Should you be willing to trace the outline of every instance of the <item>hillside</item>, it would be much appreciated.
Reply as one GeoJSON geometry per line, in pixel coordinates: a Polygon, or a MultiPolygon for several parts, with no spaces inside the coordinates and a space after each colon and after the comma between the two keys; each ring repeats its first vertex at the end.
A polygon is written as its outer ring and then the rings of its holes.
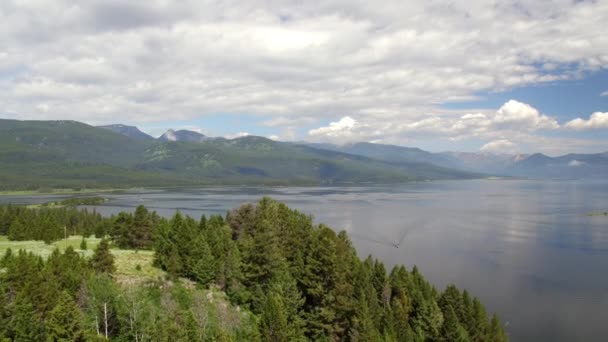
{"type": "Polygon", "coordinates": [[[296,183],[312,184],[316,183],[329,184],[348,183],[397,182],[443,178],[471,178],[472,174],[449,170],[427,164],[418,164],[400,165],[345,153],[318,149],[312,147],[274,141],[266,138],[250,136],[231,140],[218,138],[199,143],[159,143],[149,148],[145,154],[145,160],[137,167],[142,170],[157,170],[176,173],[197,179],[223,180],[229,182],[250,181],[296,183]]]}
{"type": "MultiPolygon", "coordinates": [[[[229,140],[222,138],[209,139],[197,133],[195,141],[169,141],[132,138],[122,130],[95,127],[72,121],[28,121],[0,120],[0,190],[66,187],[111,187],[222,184],[336,184],[385,183],[432,179],[472,178],[476,175],[420,163],[392,163],[367,157],[274,141],[264,138],[251,136],[229,140]]],[[[180,134],[183,137],[194,137],[193,134],[180,134]]]]}
{"type": "Polygon", "coordinates": [[[456,163],[451,159],[441,154],[433,153],[418,148],[363,142],[342,145],[305,143],[302,145],[323,149],[367,157],[368,158],[385,162],[405,170],[411,173],[423,175],[431,179],[453,179],[460,178],[464,179],[476,177],[484,177],[487,171],[468,167],[456,163]]]}
{"type": "Polygon", "coordinates": [[[396,163],[427,163],[442,166],[449,166],[451,161],[447,158],[441,155],[432,153],[418,148],[407,147],[394,145],[381,144],[365,142],[359,142],[344,145],[322,144],[306,144],[306,145],[319,148],[342,152],[357,155],[365,156],[374,159],[396,163]]]}
{"type": "Polygon", "coordinates": [[[539,178],[606,178],[608,175],[608,153],[594,154],[571,154],[555,157],[550,157],[543,154],[537,153],[511,166],[507,172],[516,175],[539,178]]]}
{"type": "Polygon", "coordinates": [[[137,127],[120,124],[114,124],[112,125],[98,126],[99,128],[103,128],[129,137],[135,140],[153,140],[155,138],[139,130],[137,127]]]}
{"type": "Polygon", "coordinates": [[[135,169],[149,143],[144,141],[134,140],[121,134],[105,129],[94,127],[74,121],[30,121],[0,120],[0,190],[76,187],[116,187],[139,186],[155,184],[159,185],[182,185],[184,180],[170,179],[165,175],[143,172],[135,169]]]}
{"type": "Polygon", "coordinates": [[[176,131],[172,129],[170,129],[157,139],[161,141],[174,142],[180,141],[185,142],[200,142],[204,141],[209,138],[204,135],[197,132],[186,130],[180,130],[176,131]]]}
{"type": "MultiPolygon", "coordinates": [[[[443,167],[449,170],[462,170],[480,175],[492,175],[537,178],[608,178],[608,153],[588,154],[567,154],[562,156],[552,157],[539,153],[529,155],[521,154],[502,154],[483,152],[446,152],[434,153],[415,148],[391,145],[361,142],[343,145],[302,143],[302,145],[363,156],[397,165],[404,165],[411,173],[417,163],[443,167]]],[[[433,170],[425,168],[425,175],[433,177],[433,170]]],[[[436,178],[442,178],[440,173],[436,178]]]]}
{"type": "Polygon", "coordinates": [[[107,164],[126,167],[135,165],[138,161],[141,154],[148,146],[147,142],[138,141],[106,129],[98,128],[74,121],[32,121],[0,120],[0,162],[5,163],[30,163],[37,162],[70,163],[107,164]]]}

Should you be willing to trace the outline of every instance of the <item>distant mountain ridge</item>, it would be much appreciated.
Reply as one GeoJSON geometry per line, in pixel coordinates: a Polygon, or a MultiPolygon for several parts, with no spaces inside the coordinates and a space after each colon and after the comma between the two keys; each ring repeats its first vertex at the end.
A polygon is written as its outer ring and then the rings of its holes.
{"type": "Polygon", "coordinates": [[[0,120],[0,190],[52,188],[61,187],[111,187],[227,184],[258,184],[297,185],[393,183],[417,180],[446,179],[472,179],[480,175],[423,163],[393,163],[352,154],[275,141],[262,137],[250,136],[232,139],[218,138],[209,138],[195,132],[173,131],[158,139],[142,138],[135,128],[116,125],[96,127],[73,121],[32,121],[0,120]]]}
{"type": "Polygon", "coordinates": [[[169,131],[157,139],[152,138],[132,126],[118,125],[95,127],[73,121],[21,121],[0,119],[0,189],[37,189],[43,187],[104,187],[239,184],[310,185],[392,183],[422,180],[483,178],[490,175],[538,178],[606,178],[608,174],[608,153],[592,154],[570,154],[552,158],[543,154],[519,155],[461,152],[432,153],[418,148],[360,142],[341,146],[328,144],[282,142],[255,136],[249,136],[232,139],[207,137],[199,133],[185,130],[169,131]]]}
{"type": "Polygon", "coordinates": [[[202,134],[197,132],[186,130],[180,130],[176,131],[172,129],[170,129],[158,138],[160,141],[174,142],[180,141],[185,142],[202,142],[209,139],[209,138],[202,134]]]}
{"type": "Polygon", "coordinates": [[[342,145],[307,143],[303,143],[304,145],[352,154],[365,156],[371,158],[389,162],[426,163],[434,164],[440,166],[447,167],[451,167],[450,160],[441,155],[432,153],[415,147],[406,147],[394,145],[379,144],[366,142],[356,142],[342,145]]]}
{"type": "Polygon", "coordinates": [[[416,148],[363,142],[338,145],[300,142],[299,144],[364,156],[374,159],[392,163],[426,163],[447,168],[492,175],[518,177],[541,178],[608,178],[608,152],[593,154],[569,154],[556,157],[552,157],[539,153],[529,155],[525,154],[499,154],[483,152],[445,152],[433,153],[416,148]]]}
{"type": "Polygon", "coordinates": [[[608,178],[608,152],[593,154],[571,154],[555,157],[550,157],[540,153],[534,154],[514,164],[508,171],[515,175],[525,176],[539,178],[608,178]]]}
{"type": "Polygon", "coordinates": [[[114,124],[110,125],[98,126],[98,127],[110,130],[117,133],[121,134],[136,140],[153,140],[155,138],[143,132],[134,126],[130,126],[121,124],[114,124]]]}

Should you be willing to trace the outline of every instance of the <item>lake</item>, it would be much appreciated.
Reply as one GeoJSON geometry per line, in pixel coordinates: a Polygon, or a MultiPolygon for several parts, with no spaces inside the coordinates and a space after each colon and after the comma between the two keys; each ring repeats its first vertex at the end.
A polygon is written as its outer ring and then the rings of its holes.
{"type": "MultiPolygon", "coordinates": [[[[395,186],[340,187],[224,187],[127,191],[122,193],[100,194],[110,199],[109,203],[94,208],[106,215],[132,209],[140,203],[164,216],[171,216],[176,209],[198,218],[202,214],[222,214],[243,203],[256,201],[263,196],[270,196],[314,217],[317,223],[325,223],[335,229],[348,231],[361,257],[371,254],[384,261],[388,268],[395,264],[418,265],[422,273],[440,290],[451,282],[481,299],[488,311],[498,313],[513,341],[538,341],[605,340],[608,333],[608,271],[608,228],[608,216],[587,216],[589,212],[608,211],[608,182],[566,181],[476,180],[413,183],[395,186]]],[[[40,195],[36,196],[0,196],[0,203],[37,203],[63,198],[67,196],[40,195]]]]}

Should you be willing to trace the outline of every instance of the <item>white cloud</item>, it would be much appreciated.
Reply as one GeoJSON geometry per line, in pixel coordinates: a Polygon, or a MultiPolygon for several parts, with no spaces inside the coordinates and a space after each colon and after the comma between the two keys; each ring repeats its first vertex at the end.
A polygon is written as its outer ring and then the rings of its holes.
{"type": "Polygon", "coordinates": [[[529,130],[533,131],[540,129],[554,129],[559,127],[559,124],[553,119],[547,116],[539,114],[538,110],[527,104],[513,100],[508,100],[497,112],[493,119],[494,124],[501,126],[505,126],[513,128],[529,130]]]}
{"type": "Polygon", "coordinates": [[[435,138],[448,138],[452,141],[459,141],[474,138],[486,140],[499,140],[506,136],[516,136],[520,137],[524,134],[529,135],[536,131],[547,130],[554,130],[560,127],[556,120],[540,113],[537,109],[527,104],[510,99],[497,110],[484,113],[466,113],[455,117],[447,113],[443,115],[429,115],[416,120],[394,123],[375,120],[357,119],[346,117],[337,122],[333,122],[328,126],[309,131],[309,135],[312,139],[337,142],[356,141],[367,141],[381,139],[392,141],[404,141],[414,137],[435,138]]]}
{"type": "Polygon", "coordinates": [[[586,163],[576,160],[571,160],[568,164],[568,166],[575,167],[581,166],[585,164],[586,163]]]}
{"type": "Polygon", "coordinates": [[[518,148],[517,145],[510,141],[505,139],[497,140],[487,143],[480,148],[480,152],[497,153],[501,153],[514,154],[518,152],[518,148]]]}
{"type": "Polygon", "coordinates": [[[358,124],[358,122],[349,116],[344,116],[339,121],[330,123],[329,126],[322,127],[315,129],[310,130],[309,133],[310,136],[320,136],[339,139],[354,136],[358,124]]]}
{"type": "Polygon", "coordinates": [[[478,113],[472,114],[468,113],[462,116],[461,115],[461,119],[465,120],[472,119],[485,119],[488,117],[484,114],[482,113],[478,113]]]}
{"type": "Polygon", "coordinates": [[[596,112],[592,114],[588,120],[586,120],[581,118],[577,118],[566,123],[565,127],[570,129],[577,130],[597,129],[602,128],[608,128],[608,112],[596,112]]]}
{"type": "Polygon", "coordinates": [[[275,141],[280,139],[281,138],[277,135],[271,135],[267,137],[272,140],[276,140],[275,141]]]}
{"type": "Polygon", "coordinates": [[[498,114],[492,110],[444,111],[440,105],[449,101],[471,100],[480,93],[579,77],[583,73],[608,67],[608,43],[604,30],[608,9],[608,1],[550,1],[487,2],[482,0],[439,2],[384,0],[381,5],[371,2],[330,0],[319,3],[295,1],[179,1],[153,0],[142,2],[95,0],[75,2],[67,0],[43,1],[4,0],[0,2],[0,100],[4,116],[22,119],[73,119],[95,124],[124,122],[153,127],[158,122],[189,120],[219,113],[236,113],[258,117],[263,125],[275,127],[282,138],[299,139],[295,130],[349,114],[358,124],[339,133],[328,131],[336,136],[402,143],[422,134],[460,139],[472,137],[498,140],[505,131],[524,130],[529,133],[556,127],[556,121],[523,105],[509,104],[498,114]]]}
{"type": "Polygon", "coordinates": [[[600,96],[605,97],[603,96],[608,96],[608,91],[605,91],[601,93],[600,96]]]}

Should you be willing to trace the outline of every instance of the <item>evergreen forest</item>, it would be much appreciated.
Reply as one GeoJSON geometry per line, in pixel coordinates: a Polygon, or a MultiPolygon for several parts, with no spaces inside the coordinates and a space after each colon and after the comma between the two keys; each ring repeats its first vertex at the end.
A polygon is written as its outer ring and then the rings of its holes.
{"type": "Polygon", "coordinates": [[[46,257],[22,250],[8,249],[0,261],[0,341],[354,341],[507,341],[506,331],[496,315],[490,315],[478,299],[452,285],[440,291],[427,281],[416,267],[394,266],[389,269],[380,261],[371,256],[361,260],[345,231],[338,233],[308,216],[269,198],[264,198],[255,204],[245,204],[225,214],[193,218],[177,212],[168,220],[140,205],[133,213],[125,212],[109,217],[73,207],[40,207],[0,206],[0,233],[12,241],[41,240],[48,244],[74,234],[83,236],[80,250],[69,246],[64,251],[56,250],[46,257]],[[126,249],[153,253],[153,265],[163,271],[163,276],[135,282],[119,281],[116,276],[115,253],[126,249]],[[102,238],[90,255],[86,254],[87,245],[85,239],[93,236],[102,238]]]}

